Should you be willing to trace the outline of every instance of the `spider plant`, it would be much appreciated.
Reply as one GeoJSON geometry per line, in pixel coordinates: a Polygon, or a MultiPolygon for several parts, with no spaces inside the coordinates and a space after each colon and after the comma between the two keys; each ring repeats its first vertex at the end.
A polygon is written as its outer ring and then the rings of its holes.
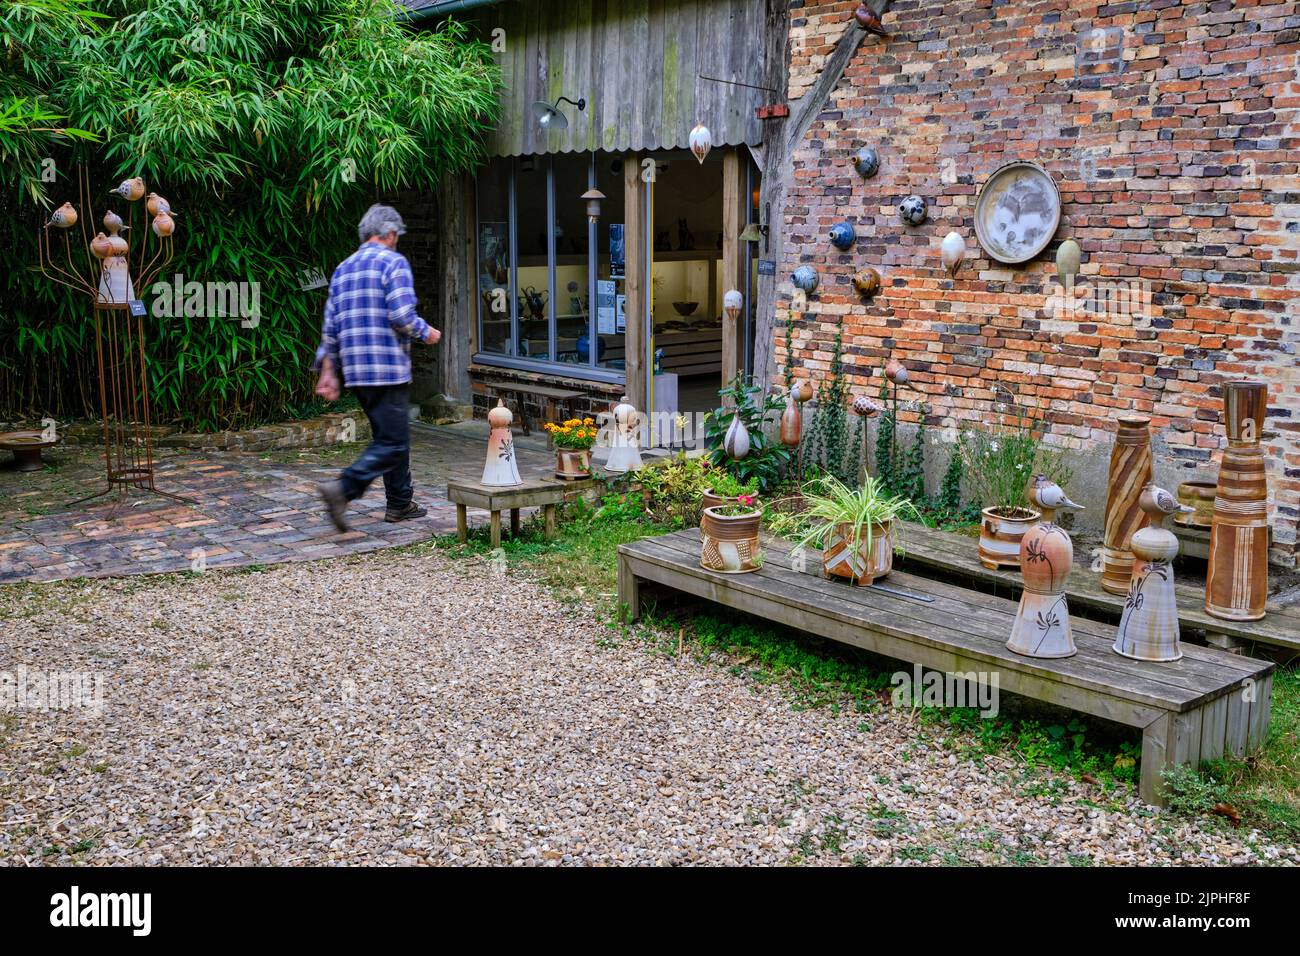
{"type": "MultiPolygon", "coordinates": [[[[828,474],[808,483],[804,490],[805,509],[797,514],[778,515],[774,520],[775,530],[793,538],[795,547],[823,549],[840,534],[837,529],[848,525],[848,533],[844,536],[851,550],[864,546],[870,551],[876,527],[891,525],[899,519],[920,517],[916,508],[906,497],[886,495],[879,479],[868,476],[861,487],[853,487],[828,474]]],[[[895,547],[899,545],[898,529],[893,529],[895,547]]]]}

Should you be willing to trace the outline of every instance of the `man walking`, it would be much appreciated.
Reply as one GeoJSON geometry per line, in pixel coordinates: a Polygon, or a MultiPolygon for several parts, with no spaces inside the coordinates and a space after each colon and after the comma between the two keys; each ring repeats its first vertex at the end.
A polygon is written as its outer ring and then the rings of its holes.
{"type": "Polygon", "coordinates": [[[394,522],[424,516],[428,511],[414,502],[409,463],[410,440],[409,387],[412,379],[409,349],[412,340],[436,345],[441,335],[417,314],[412,273],[407,259],[396,251],[398,237],[406,232],[402,218],[390,205],[372,205],[359,223],[360,248],[337,267],[331,277],[321,340],[314,365],[320,372],[316,392],[328,401],[337,400],[344,384],[354,391],[370,423],[373,441],[358,460],[342,472],[339,479],[318,486],[330,519],[340,532],[348,530],[345,514],[348,502],[362,496],[373,480],[382,476],[387,502],[385,521],[394,522]]]}

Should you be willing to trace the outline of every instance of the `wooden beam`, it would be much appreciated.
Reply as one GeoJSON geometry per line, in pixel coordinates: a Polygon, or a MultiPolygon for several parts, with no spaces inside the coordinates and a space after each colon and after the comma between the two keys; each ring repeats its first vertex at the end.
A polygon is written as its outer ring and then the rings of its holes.
{"type": "MultiPolygon", "coordinates": [[[[741,242],[739,238],[740,227],[742,186],[741,178],[742,166],[739,151],[734,147],[727,150],[723,158],[723,213],[722,222],[723,244],[722,289],[724,295],[729,290],[743,288],[741,242]]],[[[749,302],[741,317],[734,321],[723,315],[722,334],[722,385],[728,385],[742,367],[740,349],[744,338],[741,323],[747,320],[749,302]]]]}
{"type": "Polygon", "coordinates": [[[626,323],[624,356],[627,395],[630,403],[640,412],[649,413],[645,374],[645,354],[649,321],[645,307],[645,296],[648,282],[647,269],[648,264],[645,237],[647,226],[645,213],[646,185],[642,180],[641,157],[634,152],[624,156],[625,250],[626,271],[625,292],[625,315],[626,323]]]}
{"type": "Polygon", "coordinates": [[[440,256],[442,337],[438,347],[439,384],[442,394],[455,403],[472,404],[469,367],[477,339],[477,304],[475,268],[476,257],[474,227],[474,180],[468,172],[450,176],[443,182],[439,202],[438,252],[440,256]]]}

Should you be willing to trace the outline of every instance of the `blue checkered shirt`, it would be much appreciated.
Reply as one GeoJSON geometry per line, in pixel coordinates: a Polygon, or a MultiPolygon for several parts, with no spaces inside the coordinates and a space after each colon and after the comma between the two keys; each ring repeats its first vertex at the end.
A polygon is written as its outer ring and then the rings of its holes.
{"type": "Polygon", "coordinates": [[[409,351],[411,340],[424,340],[429,330],[427,323],[418,315],[411,268],[405,256],[378,243],[366,242],[335,269],[330,281],[328,300],[325,307],[321,343],[317,350],[314,366],[318,370],[324,357],[330,357],[336,370],[341,370],[344,384],[350,387],[382,386],[409,383],[412,379],[409,351]]]}

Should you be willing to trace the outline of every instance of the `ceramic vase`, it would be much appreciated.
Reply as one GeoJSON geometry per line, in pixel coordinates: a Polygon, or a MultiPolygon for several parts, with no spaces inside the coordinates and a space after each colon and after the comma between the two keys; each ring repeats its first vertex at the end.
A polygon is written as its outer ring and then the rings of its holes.
{"type": "Polygon", "coordinates": [[[762,512],[758,510],[737,516],[722,516],[718,507],[709,507],[704,509],[701,525],[701,565],[707,569],[724,573],[745,573],[758,570],[762,564],[761,542],[759,536],[762,512]]]}
{"type": "Polygon", "coordinates": [[[1145,515],[1140,505],[1140,499],[1152,477],[1152,456],[1149,430],[1150,418],[1135,415],[1121,417],[1110,459],[1104,524],[1102,586],[1105,591],[1115,594],[1126,594],[1129,590],[1133,566],[1133,554],[1129,547],[1132,536],[1145,522],[1145,515]]]}
{"type": "Polygon", "coordinates": [[[1181,526],[1209,529],[1212,525],[1216,487],[1214,482],[1197,481],[1181,482],[1177,490],[1177,499],[1180,504],[1187,506],[1187,510],[1175,514],[1174,523],[1181,526]]]}
{"type": "Polygon", "coordinates": [[[498,406],[489,412],[488,419],[490,430],[488,449],[481,484],[488,486],[513,486],[522,484],[517,465],[512,435],[510,427],[514,417],[505,405],[503,399],[498,399],[498,406]]]}
{"type": "Polygon", "coordinates": [[[800,445],[802,425],[799,405],[800,385],[791,385],[785,408],[782,413],[780,421],[780,441],[788,448],[796,448],[800,445]]]}
{"type": "Polygon", "coordinates": [[[726,454],[733,460],[739,460],[744,458],[748,455],[751,445],[751,439],[749,433],[742,420],[740,414],[733,414],[732,420],[724,437],[723,447],[726,454]]]}
{"type": "Polygon", "coordinates": [[[871,539],[868,547],[866,528],[862,529],[855,547],[851,546],[853,524],[845,523],[836,525],[827,546],[822,555],[822,573],[828,577],[843,577],[860,586],[868,586],[891,572],[894,552],[893,522],[875,524],[871,526],[871,539]]]}
{"type": "Polygon", "coordinates": [[[1020,547],[1025,536],[1042,518],[1038,511],[1022,508],[1011,514],[1004,514],[999,508],[984,508],[981,513],[980,532],[978,552],[981,565],[992,570],[1020,567],[1020,547]]]}
{"type": "Polygon", "coordinates": [[[624,473],[638,470],[643,466],[639,451],[640,416],[636,409],[625,398],[613,410],[614,425],[610,453],[605,466],[606,471],[613,473],[624,473]]]}
{"type": "Polygon", "coordinates": [[[1268,584],[1268,562],[1267,483],[1264,453],[1259,440],[1267,410],[1267,388],[1263,382],[1235,381],[1224,385],[1225,419],[1228,442],[1221,461],[1213,513],[1207,574],[1206,613],[1222,619],[1244,621],[1264,618],[1268,584]]]}
{"type": "Polygon", "coordinates": [[[1023,581],[1023,589],[1012,633],[1007,645],[1015,653],[1037,658],[1059,658],[1073,656],[1078,651],[1073,640],[1065,589],[1073,561],[1073,545],[1069,534],[1053,521],[1057,510],[1081,510],[1080,506],[1070,501],[1061,488],[1041,474],[1034,481],[1028,498],[1042,511],[1043,521],[1027,532],[1021,543],[1019,558],[1023,581]]]}
{"type": "Polygon", "coordinates": [[[1140,660],[1163,662],[1175,661],[1183,656],[1179,645],[1180,629],[1175,594],[1173,562],[1179,551],[1179,542],[1176,536],[1164,526],[1165,519],[1172,513],[1192,510],[1180,504],[1164,489],[1148,482],[1140,496],[1140,506],[1147,524],[1132,535],[1131,545],[1134,557],[1130,586],[1113,649],[1121,655],[1140,660]]]}
{"type": "Polygon", "coordinates": [[[576,480],[591,477],[591,449],[557,448],[556,453],[557,462],[556,477],[567,480],[576,480]]]}

